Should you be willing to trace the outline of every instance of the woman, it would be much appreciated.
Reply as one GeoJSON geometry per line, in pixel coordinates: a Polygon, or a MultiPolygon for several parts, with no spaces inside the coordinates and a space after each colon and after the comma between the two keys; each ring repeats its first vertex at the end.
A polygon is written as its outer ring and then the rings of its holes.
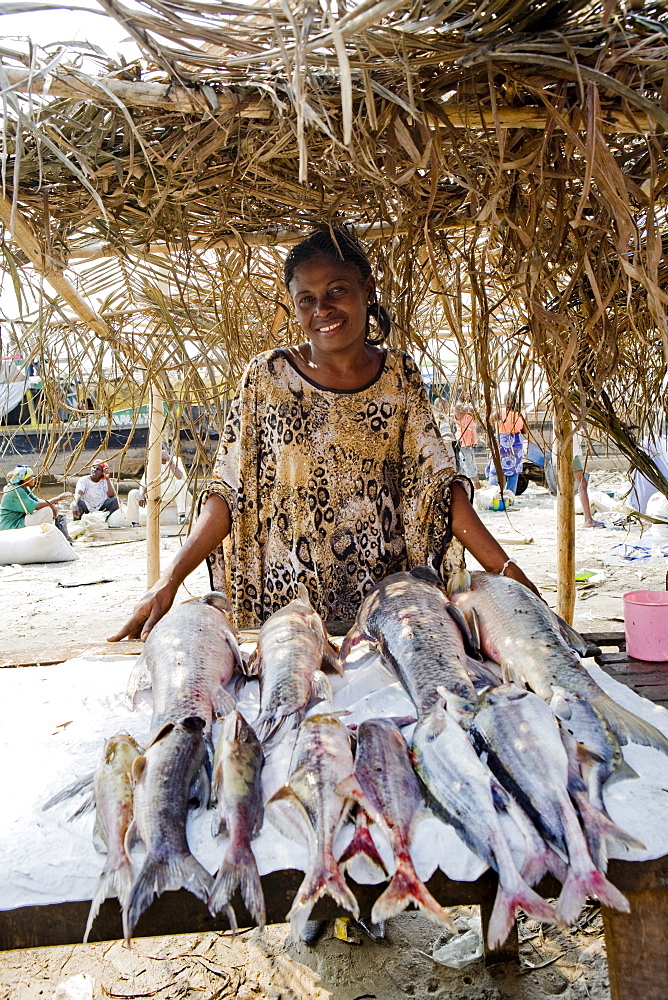
{"type": "MultiPolygon", "coordinates": [[[[524,456],[524,436],[527,430],[525,422],[520,412],[516,410],[516,401],[514,396],[510,395],[505,398],[504,406],[496,416],[497,439],[500,453],[501,467],[505,481],[504,492],[516,494],[519,475],[522,471],[524,456]]],[[[499,485],[498,477],[494,463],[494,456],[490,454],[485,473],[486,477],[492,485],[499,485]]]]}
{"type": "Polygon", "coordinates": [[[314,606],[325,619],[352,619],[364,594],[384,575],[422,563],[431,563],[445,580],[463,565],[463,544],[489,571],[505,573],[533,587],[480,522],[470,503],[471,484],[457,473],[437,431],[419,370],[407,354],[381,345],[390,328],[389,316],[378,303],[371,267],[359,242],[344,229],[316,233],[290,251],[285,266],[285,282],[306,340],[299,345],[267,352],[251,361],[239,385],[221,441],[214,478],[203,493],[198,520],[189,539],[113,641],[129,636],[145,636],[171,605],[180,583],[208,556],[214,586],[229,590],[237,628],[258,623],[295,596],[297,582],[305,583],[314,606]],[[229,535],[230,564],[226,575],[220,545],[229,535]],[[372,337],[372,321],[379,335],[372,337]]]}
{"type": "Polygon", "coordinates": [[[57,496],[51,501],[41,499],[32,492],[36,482],[33,470],[27,466],[17,466],[8,478],[0,503],[0,530],[28,527],[46,523],[54,523],[70,542],[65,517],[57,512],[55,504],[70,497],[71,493],[64,493],[57,496]]]}

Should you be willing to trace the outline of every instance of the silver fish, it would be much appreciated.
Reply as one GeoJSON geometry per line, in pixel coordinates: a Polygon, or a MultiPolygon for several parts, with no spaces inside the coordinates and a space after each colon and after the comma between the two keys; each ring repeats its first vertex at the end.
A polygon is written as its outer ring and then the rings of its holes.
{"type": "Polygon", "coordinates": [[[359,907],[339,868],[333,854],[334,840],[348,813],[351,802],[337,794],[336,787],[354,770],[349,732],[333,714],[309,716],[300,726],[292,758],[288,783],[269,799],[268,817],[287,836],[294,838],[295,832],[309,848],[308,868],[288,915],[295,939],[300,935],[314,905],[323,895],[328,894],[342,907],[359,917],[359,907]],[[284,812],[286,807],[289,811],[287,817],[284,812]]]}
{"type": "Polygon", "coordinates": [[[577,920],[588,894],[595,896],[606,906],[626,912],[630,909],[628,901],[595,866],[568,791],[569,765],[556,720],[547,704],[536,695],[513,684],[506,684],[484,694],[474,722],[475,731],[481,738],[488,753],[489,766],[499,779],[519,800],[543,835],[568,862],[567,874],[557,906],[557,915],[560,920],[570,924],[577,920]]]}
{"type": "MultiPolygon", "coordinates": [[[[166,891],[185,887],[204,902],[208,901],[213,881],[211,876],[190,852],[186,838],[186,820],[194,783],[206,759],[206,751],[203,737],[204,721],[198,718],[187,718],[180,722],[166,724],[143,755],[134,760],[132,772],[134,787],[134,818],[126,836],[126,849],[137,839],[143,841],[147,854],[142,868],[134,881],[128,902],[123,908],[123,926],[125,939],[129,942],[139,917],[155,897],[166,891]]],[[[208,787],[202,798],[208,799],[208,787]]]]}
{"type": "MultiPolygon", "coordinates": [[[[563,690],[580,696],[588,702],[606,728],[613,733],[621,745],[631,742],[651,746],[668,754],[668,739],[654,727],[617,704],[599,687],[582,665],[576,653],[567,645],[551,612],[539,598],[520,583],[504,576],[474,571],[470,576],[470,589],[453,595],[453,600],[465,614],[476,620],[482,650],[503,667],[504,679],[526,684],[548,704],[556,693],[563,690]]],[[[583,732],[572,728],[575,738],[586,745],[589,734],[586,725],[583,732]]],[[[599,731],[595,740],[605,739],[605,733],[599,731]]]]}
{"type": "Polygon", "coordinates": [[[306,588],[300,583],[298,587],[298,597],[276,612],[261,626],[258,636],[257,647],[246,668],[248,675],[259,675],[260,687],[260,713],[252,725],[262,743],[269,741],[281,730],[295,728],[301,721],[312,696],[331,701],[332,693],[329,681],[321,668],[326,664],[341,673],[341,667],[336,652],[330,644],[321,618],[311,606],[306,588]]]}
{"type": "Polygon", "coordinates": [[[498,873],[499,885],[488,929],[488,945],[493,949],[505,941],[511,929],[517,908],[521,906],[529,916],[544,922],[555,923],[555,910],[525,882],[517,869],[501,826],[494,799],[495,780],[487,767],[482,763],[467,736],[450,713],[443,708],[437,708],[418,722],[413,737],[413,751],[416,770],[428,792],[433,810],[453,826],[472,850],[498,873]]]}
{"type": "MultiPolygon", "coordinates": [[[[435,922],[456,934],[456,929],[449,914],[433,897],[416,873],[410,854],[411,834],[418,816],[426,811],[423,795],[410,761],[408,748],[399,729],[388,719],[374,719],[361,722],[357,732],[357,744],[354,773],[336,788],[340,795],[357,800],[370,819],[382,826],[390,840],[395,860],[395,869],[389,885],[375,903],[371,915],[372,923],[377,924],[401,912],[412,902],[435,922]]],[[[368,854],[366,837],[360,846],[357,841],[360,827],[338,864],[343,864],[361,850],[368,854]]]]}
{"type": "Polygon", "coordinates": [[[439,587],[437,575],[426,567],[419,567],[412,571],[396,573],[386,578],[367,594],[358,611],[355,622],[341,647],[341,658],[345,656],[356,643],[365,639],[376,643],[383,658],[391,665],[416,708],[419,716],[424,716],[441,703],[436,689],[441,685],[447,689],[452,707],[463,713],[472,713],[476,703],[476,691],[467,671],[468,659],[460,626],[452,617],[459,614],[439,587]]]}
{"type": "Polygon", "coordinates": [[[165,724],[189,717],[203,718],[206,733],[210,732],[213,715],[224,715],[234,707],[234,701],[224,688],[233,675],[235,667],[242,668],[242,660],[237,641],[226,611],[230,606],[225,595],[214,592],[199,600],[189,601],[176,607],[161,619],[150,633],[130,678],[126,698],[132,706],[137,690],[151,686],[153,698],[153,713],[150,738],[154,737],[165,724]]]}
{"type": "Polygon", "coordinates": [[[125,836],[132,820],[133,810],[133,793],[131,779],[131,772],[134,761],[141,752],[135,740],[127,734],[119,734],[105,741],[102,761],[94,775],[94,796],[96,817],[93,835],[96,847],[106,850],[106,859],[90,909],[83,942],[86,943],[94,921],[104,900],[111,896],[117,896],[122,907],[127,904],[132,886],[132,871],[130,859],[125,847],[125,836]]]}
{"type": "Polygon", "coordinates": [[[226,909],[232,930],[237,930],[237,923],[230,901],[235,891],[239,886],[248,911],[259,926],[264,926],[266,918],[264,897],[256,862],[251,846],[251,840],[259,834],[263,821],[264,811],[260,778],[264,759],[261,745],[255,733],[237,710],[226,716],[214,759],[212,783],[212,791],[216,804],[212,825],[213,836],[226,831],[230,840],[208,901],[209,911],[215,916],[221,909],[226,909]]]}

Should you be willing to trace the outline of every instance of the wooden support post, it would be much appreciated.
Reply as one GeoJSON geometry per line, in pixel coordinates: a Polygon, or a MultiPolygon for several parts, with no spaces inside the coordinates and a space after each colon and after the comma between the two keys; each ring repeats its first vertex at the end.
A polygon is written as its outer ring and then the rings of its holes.
{"type": "Polygon", "coordinates": [[[631,892],[624,890],[631,906],[631,913],[627,915],[602,907],[610,985],[611,1000],[665,1000],[668,990],[668,950],[666,946],[666,928],[668,924],[668,888],[631,892]]]}
{"type": "Polygon", "coordinates": [[[573,448],[572,427],[570,415],[566,409],[555,415],[555,432],[557,440],[557,598],[556,612],[568,623],[572,625],[575,603],[575,530],[574,481],[572,468],[573,448]]]}
{"type": "Polygon", "coordinates": [[[147,490],[147,537],[146,542],[147,588],[151,588],[160,576],[160,518],[161,496],[160,486],[161,466],[162,435],[164,427],[163,399],[157,387],[152,383],[150,395],[149,436],[146,476],[147,490]]]}

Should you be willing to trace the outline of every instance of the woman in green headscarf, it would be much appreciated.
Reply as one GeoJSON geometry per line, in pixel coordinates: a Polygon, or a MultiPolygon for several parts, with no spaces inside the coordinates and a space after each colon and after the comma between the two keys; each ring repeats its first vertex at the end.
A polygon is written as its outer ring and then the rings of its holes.
{"type": "Polygon", "coordinates": [[[0,530],[20,528],[53,522],[70,541],[64,516],[58,514],[55,504],[69,497],[69,493],[60,494],[50,501],[41,499],[32,491],[36,481],[33,471],[29,466],[22,465],[15,468],[8,478],[0,503],[0,530]]]}

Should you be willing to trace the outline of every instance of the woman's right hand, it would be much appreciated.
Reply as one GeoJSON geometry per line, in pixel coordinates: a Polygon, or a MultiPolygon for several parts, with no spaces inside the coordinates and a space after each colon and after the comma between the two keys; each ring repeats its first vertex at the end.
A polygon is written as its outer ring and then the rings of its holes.
{"type": "Polygon", "coordinates": [[[152,629],[157,623],[171,608],[178,588],[168,584],[161,584],[159,580],[150,591],[146,593],[136,605],[131,616],[122,627],[118,633],[106,640],[110,642],[116,642],[125,638],[145,640],[152,629]]]}

